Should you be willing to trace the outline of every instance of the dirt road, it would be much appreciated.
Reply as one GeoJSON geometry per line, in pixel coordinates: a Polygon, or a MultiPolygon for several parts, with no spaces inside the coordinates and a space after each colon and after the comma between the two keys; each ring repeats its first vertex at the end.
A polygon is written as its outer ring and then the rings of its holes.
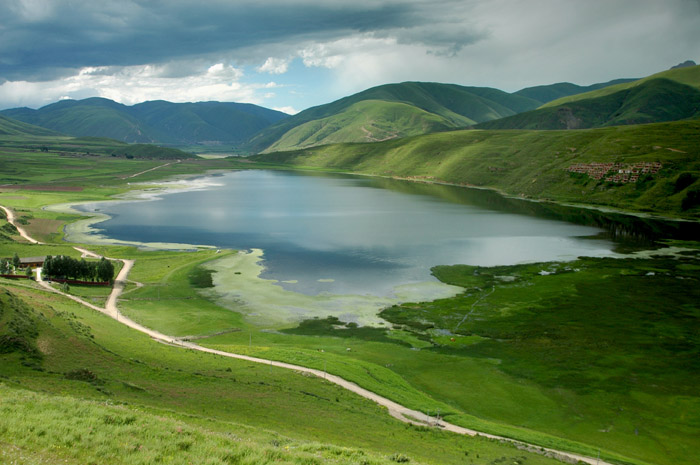
{"type": "Polygon", "coordinates": [[[0,206],[1,209],[5,211],[7,217],[7,221],[16,227],[21,237],[22,237],[31,243],[38,244],[43,244],[30,236],[26,233],[25,229],[15,223],[15,219],[14,212],[8,208],[3,206],[0,206]]]}

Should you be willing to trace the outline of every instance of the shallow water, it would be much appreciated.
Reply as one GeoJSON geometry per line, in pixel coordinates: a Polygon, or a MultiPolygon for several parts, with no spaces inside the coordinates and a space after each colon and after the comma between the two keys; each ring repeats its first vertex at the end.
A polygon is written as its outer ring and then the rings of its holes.
{"type": "Polygon", "coordinates": [[[261,277],[275,280],[286,289],[310,295],[327,293],[393,296],[396,286],[435,280],[429,273],[432,266],[445,264],[502,265],[533,261],[564,260],[582,256],[612,256],[614,244],[611,240],[592,237],[601,234],[601,229],[544,217],[523,203],[522,213],[516,213],[520,207],[492,193],[448,186],[420,184],[364,177],[250,170],[227,173],[206,177],[207,189],[170,193],[149,201],[83,205],[79,209],[109,214],[111,219],[93,226],[109,237],[132,242],[209,244],[221,248],[264,249],[264,268],[261,277]]]}

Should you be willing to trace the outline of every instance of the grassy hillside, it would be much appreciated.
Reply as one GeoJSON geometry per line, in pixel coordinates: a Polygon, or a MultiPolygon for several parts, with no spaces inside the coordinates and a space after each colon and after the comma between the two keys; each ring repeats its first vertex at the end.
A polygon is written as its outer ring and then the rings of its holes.
{"type": "Polygon", "coordinates": [[[129,107],[104,98],[89,98],[82,100],[65,100],[35,110],[24,108],[4,110],[2,114],[25,122],[75,136],[106,137],[130,143],[163,143],[179,145],[202,143],[239,143],[256,132],[287,116],[283,113],[248,104],[208,102],[178,104],[162,101],[147,102],[129,107]]]}
{"type": "Polygon", "coordinates": [[[614,93],[592,98],[578,100],[556,106],[547,106],[540,109],[477,125],[480,129],[579,129],[627,124],[639,124],[680,120],[700,117],[700,89],[664,78],[648,79],[633,87],[623,89],[614,93]]]}
{"type": "Polygon", "coordinates": [[[559,83],[548,85],[537,86],[521,89],[513,94],[518,95],[532,99],[540,102],[543,104],[561,98],[600,89],[614,85],[632,82],[637,79],[617,79],[604,83],[600,83],[587,86],[581,86],[570,83],[559,83]]]}
{"type": "Polygon", "coordinates": [[[366,100],[354,104],[341,112],[331,116],[302,124],[291,129],[265,151],[280,151],[356,140],[360,141],[371,142],[441,131],[451,128],[452,124],[444,118],[408,104],[375,100],[366,100]]]}
{"type": "Polygon", "coordinates": [[[541,199],[549,199],[695,218],[700,217],[700,121],[690,121],[632,126],[625,126],[579,131],[497,131],[471,130],[440,133],[369,144],[341,144],[285,153],[276,153],[251,157],[252,161],[290,166],[318,168],[384,176],[444,182],[497,189],[512,195],[541,199]],[[660,162],[662,169],[657,174],[640,176],[635,182],[614,182],[605,179],[632,164],[660,162]],[[602,178],[595,178],[588,174],[569,171],[575,164],[584,164],[593,171],[594,163],[624,164],[615,168],[611,164],[602,178]]]}
{"type": "Polygon", "coordinates": [[[395,464],[400,457],[408,457],[399,453],[385,455],[326,444],[288,439],[275,434],[239,425],[228,424],[228,431],[221,431],[184,417],[147,411],[127,405],[114,405],[108,402],[82,400],[64,395],[51,395],[11,388],[0,383],[0,396],[3,400],[0,439],[3,443],[0,458],[1,463],[54,463],[83,464],[87,463],[149,465],[154,463],[227,465],[231,463],[304,465],[321,463],[383,465],[395,464]]]}
{"type": "MultiPolygon", "coordinates": [[[[462,464],[467,456],[477,463],[489,463],[495,460],[533,464],[553,464],[552,460],[491,441],[444,434],[433,429],[407,426],[391,418],[385,410],[332,384],[286,370],[199,353],[155,342],[107,317],[64,298],[0,278],[0,389],[3,399],[15,399],[0,406],[0,439],[3,453],[35,460],[48,456],[64,459],[71,463],[123,463],[127,456],[129,463],[265,463],[265,459],[285,463],[384,463],[406,461],[437,464],[462,464]]],[[[151,287],[161,279],[169,283],[170,271],[178,270],[178,289],[163,289],[162,308],[171,308],[175,300],[188,304],[189,311],[203,320],[213,315],[221,327],[242,329],[239,315],[212,305],[199,305],[202,300],[186,282],[188,271],[202,261],[214,257],[214,251],[194,253],[142,252],[127,248],[111,248],[109,255],[127,254],[137,260],[134,277],[151,287]]],[[[36,250],[36,245],[0,244],[0,256],[16,250],[23,256],[36,250]]],[[[77,255],[70,247],[55,245],[49,253],[77,255]]]]}
{"type": "Polygon", "coordinates": [[[581,100],[601,97],[615,93],[622,90],[626,90],[643,84],[648,81],[656,79],[668,79],[700,90],[700,66],[689,66],[691,67],[678,68],[665,71],[631,82],[618,84],[589,92],[565,97],[548,102],[544,107],[552,107],[581,100]]]}
{"type": "MultiPolygon", "coordinates": [[[[529,98],[510,94],[496,89],[458,86],[450,84],[408,82],[378,86],[328,104],[308,109],[266,129],[255,135],[244,147],[251,152],[259,152],[267,149],[284,137],[285,134],[296,127],[312,121],[320,120],[343,113],[358,102],[369,101],[381,101],[407,104],[441,117],[451,128],[464,127],[478,122],[496,119],[536,108],[540,103],[529,98]]],[[[366,134],[361,130],[345,136],[343,142],[361,142],[366,140],[366,134]]],[[[416,132],[421,130],[422,121],[417,121],[416,132]]],[[[391,120],[391,115],[380,118],[391,120]]]]}
{"type": "Polygon", "coordinates": [[[0,136],[60,136],[60,134],[54,131],[30,124],[8,117],[0,115],[0,136]]]}
{"type": "Polygon", "coordinates": [[[152,130],[125,111],[127,107],[107,99],[97,98],[91,98],[79,101],[65,100],[44,107],[38,110],[33,110],[26,108],[4,110],[2,114],[23,121],[73,136],[83,136],[106,137],[125,142],[149,143],[157,141],[152,130]]]}

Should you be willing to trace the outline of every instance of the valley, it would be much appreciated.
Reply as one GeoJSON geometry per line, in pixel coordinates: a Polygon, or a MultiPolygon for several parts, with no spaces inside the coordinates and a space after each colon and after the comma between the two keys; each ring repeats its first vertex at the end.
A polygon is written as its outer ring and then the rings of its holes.
{"type": "MultiPolygon", "coordinates": [[[[696,392],[700,344],[698,226],[700,210],[699,124],[695,112],[664,119],[614,120],[585,129],[540,130],[487,127],[512,121],[538,121],[546,108],[579,104],[598,112],[600,104],[566,95],[564,103],[536,101],[534,95],[555,95],[554,89],[511,94],[480,88],[411,83],[374,88],[361,95],[274,122],[235,150],[265,151],[250,157],[205,158],[171,147],[126,143],[93,135],[75,137],[0,116],[0,205],[11,209],[0,218],[0,257],[65,255],[80,259],[84,249],[126,263],[116,310],[107,303],[112,289],[78,285],[53,287],[98,308],[110,307],[111,316],[44,288],[33,280],[0,278],[0,458],[21,463],[60,459],[68,463],[155,463],[509,463],[548,464],[569,460],[545,448],[585,456],[588,463],[658,465],[693,464],[699,436],[700,400],[696,392]],[[337,291],[347,277],[322,271],[304,281],[303,267],[292,262],[286,274],[275,268],[273,243],[254,236],[249,244],[234,235],[265,231],[267,220],[287,215],[302,229],[298,237],[325,249],[363,240],[373,251],[370,262],[390,264],[370,232],[383,231],[382,240],[393,243],[400,234],[370,217],[363,206],[373,205],[388,221],[449,247],[438,254],[425,242],[402,244],[402,249],[420,249],[437,261],[417,265],[432,290],[380,299],[368,289],[362,303],[354,293],[337,291]],[[477,255],[459,255],[457,245],[401,220],[418,215],[397,207],[401,197],[425,200],[433,211],[444,207],[449,214],[422,222],[445,226],[449,218],[475,211],[479,218],[466,221],[485,228],[487,211],[503,222],[486,236],[541,237],[552,256],[517,258],[516,249],[532,252],[532,242],[492,245],[511,261],[477,261],[477,255]],[[393,403],[421,413],[415,415],[497,437],[459,436],[431,424],[406,424],[390,415],[393,403]],[[317,204],[326,200],[325,213],[356,212],[355,221],[369,229],[306,222],[301,218],[325,215],[297,207],[317,204]],[[86,204],[88,212],[122,219],[130,238],[107,229],[95,239],[99,223],[77,229],[85,215],[67,205],[86,204]],[[517,229],[536,222],[572,230],[563,238],[517,229]],[[262,220],[222,209],[266,194],[272,206],[254,203],[247,208],[262,220]],[[165,202],[128,203],[142,196],[174,198],[174,223],[165,222],[165,202]],[[343,379],[383,399],[380,405],[328,381],[343,379]],[[336,191],[310,190],[314,183],[338,185],[359,202],[349,206],[336,191]],[[201,231],[185,233],[193,224],[220,224],[220,238],[201,231]],[[289,182],[307,197],[296,198],[269,180],[289,182]],[[341,295],[356,314],[336,303],[318,305],[330,294],[341,295]],[[449,105],[457,95],[470,102],[471,114],[449,105]],[[100,202],[117,200],[130,211],[114,213],[100,202]],[[223,177],[232,178],[233,191],[216,190],[223,177]],[[211,195],[208,200],[187,201],[187,194],[211,195]],[[123,325],[127,318],[151,336],[123,325]],[[502,221],[510,215],[522,215],[510,225],[502,221]],[[261,179],[248,191],[234,189],[261,179]],[[188,201],[200,217],[188,217],[188,201]],[[233,223],[251,227],[240,232],[233,223]]],[[[592,96],[620,103],[618,92],[654,93],[692,95],[697,66],[665,73],[673,82],[612,83],[592,96]]],[[[373,285],[405,268],[361,272],[373,285]]],[[[276,223],[269,231],[290,242],[290,232],[276,223]]],[[[310,257],[301,257],[312,268],[320,268],[310,257]]],[[[102,100],[87,106],[112,107],[102,100]]]]}

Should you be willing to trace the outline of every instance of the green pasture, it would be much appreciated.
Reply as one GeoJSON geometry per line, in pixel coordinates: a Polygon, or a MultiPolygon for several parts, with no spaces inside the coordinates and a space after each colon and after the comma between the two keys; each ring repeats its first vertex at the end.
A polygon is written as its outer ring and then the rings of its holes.
{"type": "Polygon", "coordinates": [[[548,263],[496,268],[438,267],[433,271],[442,281],[466,287],[466,292],[454,298],[427,303],[406,304],[384,310],[381,315],[394,325],[391,331],[345,325],[336,320],[308,320],[296,328],[279,331],[245,331],[215,336],[198,342],[203,345],[309,366],[339,375],[412,408],[436,414],[438,408],[447,421],[495,433],[594,455],[599,448],[603,457],[640,463],[693,463],[691,450],[698,449],[700,402],[695,388],[698,384],[698,335],[700,260],[693,254],[684,258],[584,259],[569,263],[548,263]]]}
{"type": "Polygon", "coordinates": [[[123,405],[42,394],[25,390],[13,389],[0,384],[0,397],[5,401],[1,407],[0,438],[13,445],[0,449],[0,460],[4,463],[64,463],[72,464],[99,463],[124,463],[149,465],[154,463],[223,465],[233,463],[262,465],[275,463],[308,465],[329,463],[378,465],[396,463],[398,458],[407,456],[400,454],[383,455],[354,448],[345,448],[313,442],[292,440],[276,434],[236,424],[220,424],[228,431],[218,431],[206,425],[200,425],[185,419],[123,405]]]}
{"type": "MultiPolygon", "coordinates": [[[[432,429],[408,426],[391,418],[384,409],[323,380],[272,367],[215,356],[160,344],[99,313],[80,306],[59,296],[8,283],[0,293],[3,311],[0,320],[3,349],[0,354],[0,380],[8,388],[43,392],[42,396],[67,396],[73,399],[58,399],[56,404],[75,403],[77,398],[121,406],[121,412],[98,412],[95,416],[135,417],[128,423],[147,424],[162,416],[166,426],[175,419],[189,429],[199,425],[219,435],[240,429],[253,431],[252,436],[274,436],[282,446],[299,442],[333,443],[336,448],[351,447],[362,449],[370,456],[382,456],[386,461],[403,455],[418,463],[489,463],[495,460],[537,464],[554,463],[549,459],[492,441],[457,436],[432,429]]],[[[55,449],[76,463],[83,457],[102,452],[107,463],[117,463],[112,455],[134,446],[133,441],[143,441],[144,453],[131,456],[135,463],[146,463],[150,456],[145,452],[162,450],[187,457],[186,451],[177,451],[177,443],[168,442],[172,436],[159,437],[130,438],[126,446],[120,439],[133,434],[111,430],[111,423],[82,422],[81,412],[96,404],[88,403],[76,412],[61,415],[54,409],[48,409],[43,420],[39,411],[30,408],[24,416],[21,409],[14,408],[0,419],[0,439],[20,448],[28,456],[55,449]],[[73,413],[80,429],[63,435],[73,413]],[[45,422],[59,422],[56,431],[49,433],[45,422]],[[93,437],[103,438],[95,449],[91,448],[93,437]],[[21,440],[19,431],[31,431],[27,438],[21,440]],[[107,441],[113,433],[117,440],[107,441]]],[[[337,463],[362,463],[362,458],[339,458],[337,463]]],[[[207,441],[189,446],[194,452],[207,441]]],[[[265,443],[255,447],[265,453],[265,443]]],[[[29,397],[33,395],[16,393],[12,396],[29,397]]],[[[40,402],[51,402],[50,397],[40,402]]]]}

